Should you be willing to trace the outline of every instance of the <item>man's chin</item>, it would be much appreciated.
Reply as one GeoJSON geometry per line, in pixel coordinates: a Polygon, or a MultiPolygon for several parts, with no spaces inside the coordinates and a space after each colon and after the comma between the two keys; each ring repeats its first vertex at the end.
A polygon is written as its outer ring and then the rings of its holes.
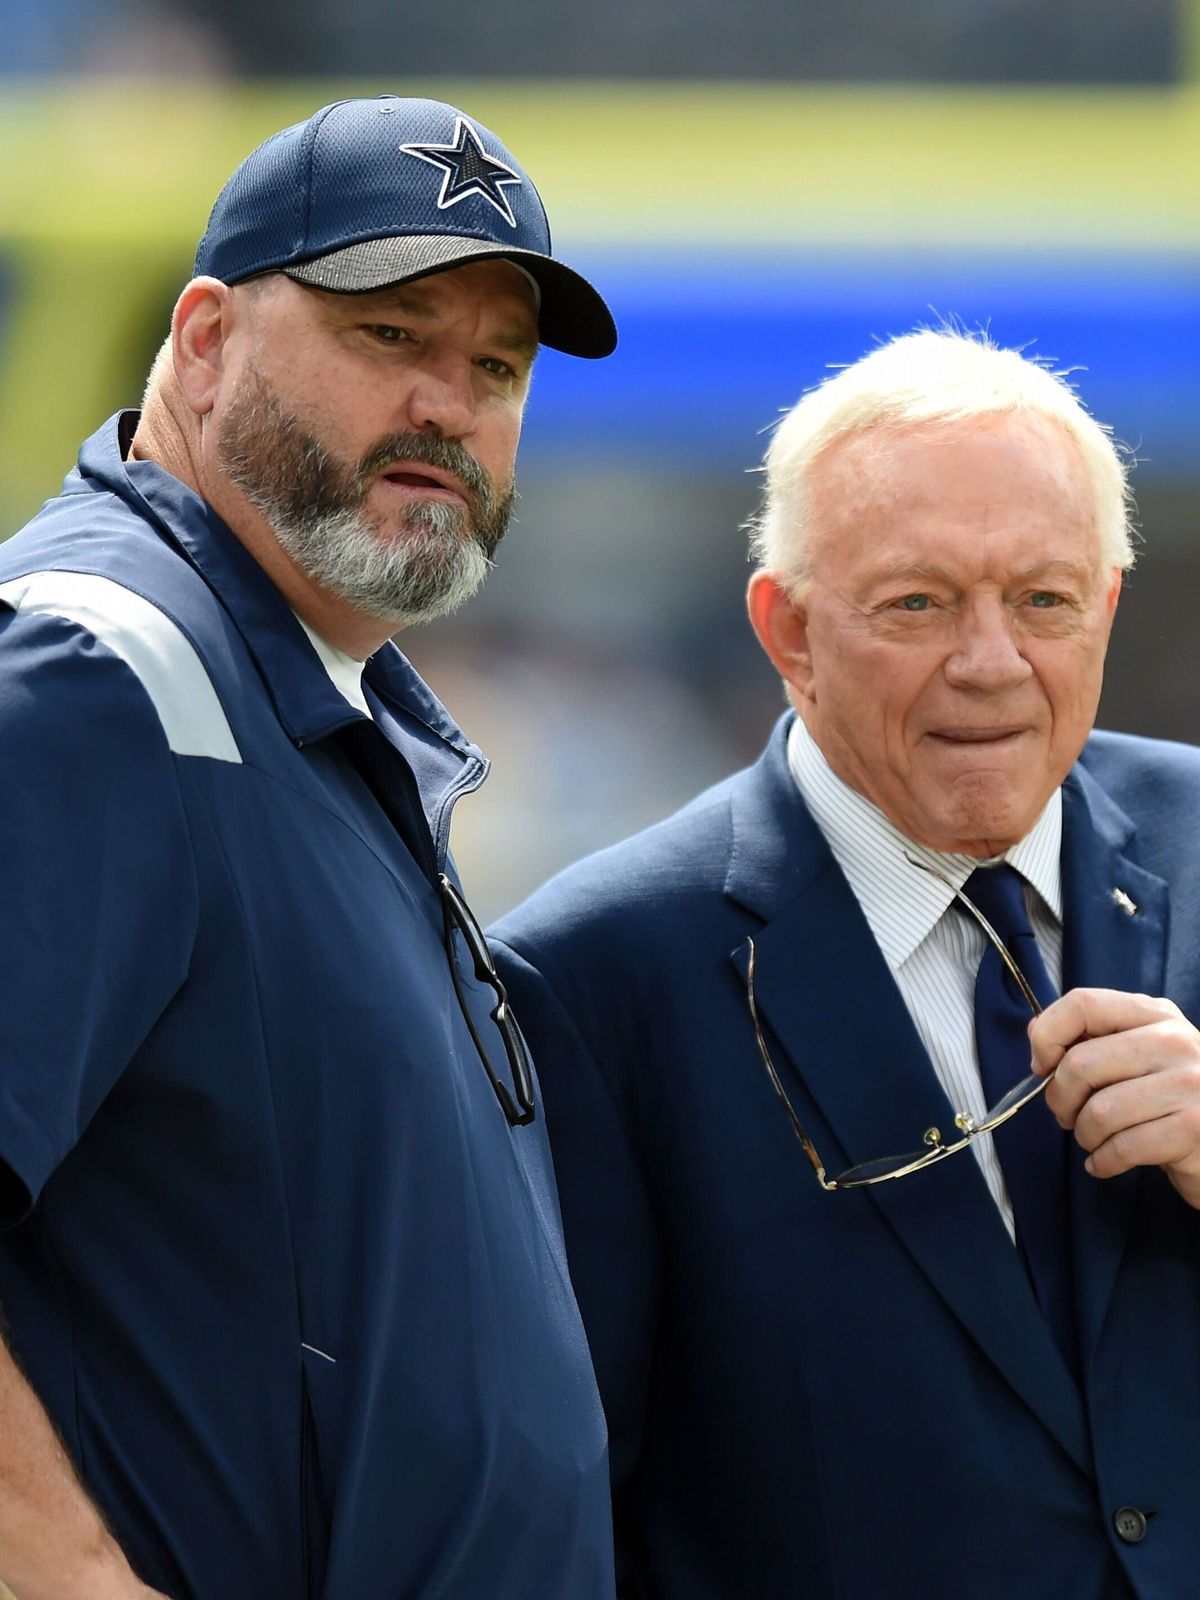
{"type": "Polygon", "coordinates": [[[1026,835],[1036,822],[1043,806],[1031,808],[1006,805],[966,808],[923,817],[918,822],[919,833],[905,829],[917,842],[940,852],[986,858],[1001,855],[1026,835]]]}
{"type": "Polygon", "coordinates": [[[355,581],[333,586],[336,593],[347,603],[396,629],[426,623],[451,614],[477,593],[491,566],[476,544],[462,546],[462,558],[454,571],[439,573],[436,580],[414,574],[410,564],[401,576],[382,575],[377,582],[355,581]]]}

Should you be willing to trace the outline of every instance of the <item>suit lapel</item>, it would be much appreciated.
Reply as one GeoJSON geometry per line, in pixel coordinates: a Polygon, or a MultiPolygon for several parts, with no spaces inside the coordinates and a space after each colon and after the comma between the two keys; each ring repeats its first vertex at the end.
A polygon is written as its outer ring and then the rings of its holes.
{"type": "MultiPolygon", "coordinates": [[[[1076,768],[1064,785],[1063,872],[1064,910],[1064,989],[1088,985],[1159,995],[1165,990],[1167,883],[1139,866],[1131,856],[1132,824],[1082,768],[1076,768]]],[[[1090,1365],[1112,1295],[1138,1194],[1147,1175],[1141,1169],[1100,1183],[1083,1170],[1083,1152],[1073,1144],[1071,1168],[1072,1231],[1078,1324],[1085,1369],[1090,1365]]]]}
{"type": "MultiPolygon", "coordinates": [[[[820,1150],[829,1173],[854,1163],[920,1148],[923,1130],[936,1125],[950,1141],[954,1116],[866,919],[801,799],[785,763],[786,726],[782,724],[762,761],[734,803],[734,846],[726,893],[764,920],[756,934],[756,998],[785,1087],[804,1118],[805,1099],[816,1106],[841,1148],[820,1150]]],[[[1079,1465],[1088,1471],[1090,1457],[1082,1406],[975,1160],[965,1151],[923,1173],[863,1190],[827,1196],[828,1205],[869,1205],[877,1210],[956,1317],[1079,1465]]],[[[743,942],[731,953],[745,983],[749,947],[743,942]]]]}

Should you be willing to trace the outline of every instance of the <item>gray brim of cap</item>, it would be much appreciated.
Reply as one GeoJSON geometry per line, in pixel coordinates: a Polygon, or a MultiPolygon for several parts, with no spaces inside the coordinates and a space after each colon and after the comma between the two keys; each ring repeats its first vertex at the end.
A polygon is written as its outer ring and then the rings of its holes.
{"type": "Polygon", "coordinates": [[[306,262],[281,266],[280,271],[299,282],[336,293],[361,293],[433,274],[473,261],[504,258],[520,266],[535,282],[540,292],[539,335],[542,343],[569,354],[589,358],[605,357],[615,349],[618,333],[605,301],[586,279],[558,261],[539,252],[499,245],[494,241],[447,235],[415,235],[374,239],[351,245],[306,262]]]}

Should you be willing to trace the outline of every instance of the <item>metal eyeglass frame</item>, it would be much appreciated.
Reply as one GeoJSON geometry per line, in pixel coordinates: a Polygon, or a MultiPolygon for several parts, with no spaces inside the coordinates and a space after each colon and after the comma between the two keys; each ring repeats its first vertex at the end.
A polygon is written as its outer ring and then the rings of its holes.
{"type": "MultiPolygon", "coordinates": [[[[881,1158],[853,1166],[831,1179],[785,1090],[769,1051],[759,1017],[755,995],[756,952],[753,938],[749,939],[748,1000],[759,1051],[773,1087],[784,1108],[794,1134],[805,1152],[823,1191],[835,1192],[897,1179],[926,1168],[974,1143],[977,1139],[1003,1124],[1044,1091],[1053,1075],[1031,1074],[1017,1084],[978,1121],[966,1110],[955,1114],[954,1123],[963,1137],[947,1145],[938,1127],[929,1127],[921,1137],[925,1148],[906,1155],[881,1158]]],[[[910,864],[933,875],[948,887],[976,920],[1019,988],[1034,1017],[1041,1014],[1043,1008],[996,931],[973,901],[936,869],[907,855],[910,864]]]]}
{"type": "Polygon", "coordinates": [[[460,1007],[475,1046],[504,1115],[511,1126],[526,1126],[535,1119],[536,1111],[530,1062],[523,1037],[509,1004],[506,990],[499,976],[480,925],[460,892],[447,875],[438,873],[442,904],[445,946],[460,1007]],[[493,1067],[474,1020],[463,989],[454,950],[453,934],[455,927],[461,933],[472,961],[476,979],[490,988],[496,997],[496,1002],[489,1014],[500,1034],[515,1092],[515,1101],[509,1086],[493,1067]]]}

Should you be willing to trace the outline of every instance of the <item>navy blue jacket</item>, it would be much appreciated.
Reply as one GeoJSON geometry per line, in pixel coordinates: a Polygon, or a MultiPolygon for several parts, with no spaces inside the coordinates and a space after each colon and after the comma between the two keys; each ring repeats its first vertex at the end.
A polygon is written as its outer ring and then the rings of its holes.
{"type": "MultiPolygon", "coordinates": [[[[918,1144],[926,1126],[952,1127],[950,1108],[868,925],[786,768],[786,717],[760,761],[652,830],[568,870],[497,926],[497,958],[540,1064],[572,1268],[610,1426],[621,1594],[660,1600],[907,1600],[911,1597],[1178,1600],[1200,1584],[1200,1222],[1154,1169],[1101,1183],[1088,1177],[1074,1144],[1071,1205],[1086,1393],[1068,1375],[975,1160],[967,1153],[897,1183],[828,1195],[820,1190],[760,1063],[746,997],[747,937],[755,937],[757,1002],[789,1093],[830,1170],[918,1144]],[[1144,1513],[1144,1538],[1127,1543],[1114,1520],[1123,1507],[1144,1513]]],[[[1064,787],[1065,981],[1169,995],[1200,1021],[1200,751],[1096,733],[1064,787]],[[1112,898],[1117,887],[1138,907],[1133,917],[1112,898]]]]}
{"type": "MultiPolygon", "coordinates": [[[[153,463],[123,461],[114,424],[88,442],[63,494],[0,551],[0,1301],[13,1347],[137,1572],[176,1600],[611,1600],[613,1583],[603,1419],[563,1252],[544,1122],[509,1127],[476,1051],[452,984],[438,888],[454,799],[480,783],[485,764],[392,645],[376,653],[364,676],[374,724],[341,698],[279,592],[210,508],[153,463]]],[[[505,1062],[486,991],[468,997],[493,1061],[505,1062]]]]}

